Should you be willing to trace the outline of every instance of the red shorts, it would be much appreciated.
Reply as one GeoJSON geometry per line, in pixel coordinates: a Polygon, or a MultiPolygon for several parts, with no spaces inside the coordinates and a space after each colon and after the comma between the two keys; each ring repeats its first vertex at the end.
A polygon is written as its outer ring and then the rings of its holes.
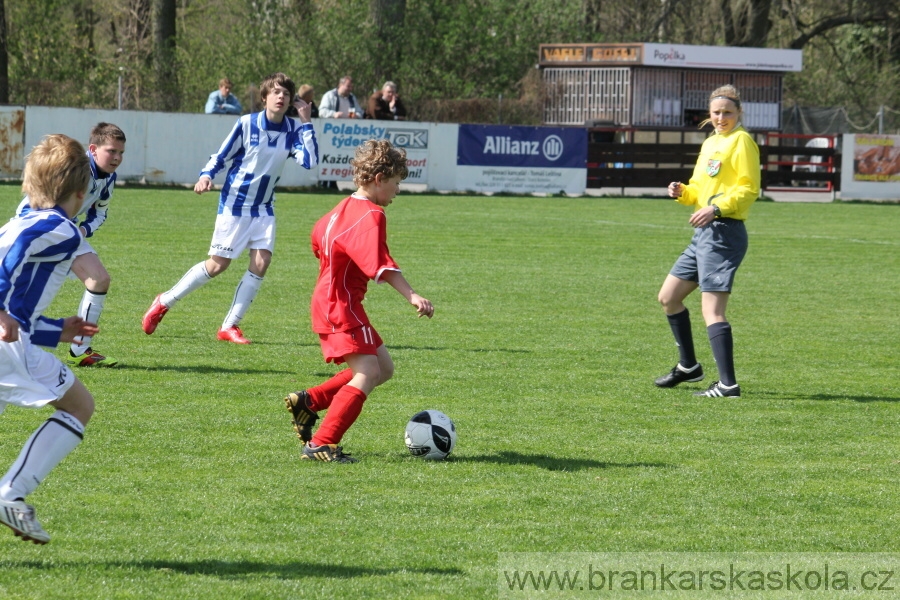
{"type": "Polygon", "coordinates": [[[325,334],[319,334],[321,348],[325,361],[340,364],[345,362],[344,356],[351,354],[377,355],[377,349],[384,344],[376,330],[370,326],[362,326],[347,331],[325,334]]]}

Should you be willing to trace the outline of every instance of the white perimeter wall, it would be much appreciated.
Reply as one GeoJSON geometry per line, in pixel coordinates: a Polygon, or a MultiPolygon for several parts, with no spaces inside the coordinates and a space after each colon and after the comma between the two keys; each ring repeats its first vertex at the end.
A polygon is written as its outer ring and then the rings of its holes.
{"type": "MultiPolygon", "coordinates": [[[[117,171],[120,180],[154,184],[193,184],[211,154],[216,152],[234,124],[237,117],[226,115],[216,115],[44,107],[26,107],[4,106],[0,108],[0,178],[20,178],[26,153],[46,134],[63,133],[87,144],[91,126],[102,121],[114,123],[122,128],[127,137],[125,159],[117,171]]],[[[428,147],[416,152],[427,152],[424,187],[431,190],[452,191],[457,184],[456,164],[458,125],[452,124],[376,121],[363,120],[354,122],[363,125],[380,124],[412,130],[427,130],[428,147]]],[[[318,182],[319,170],[306,170],[288,162],[285,166],[279,186],[310,186],[318,182]]],[[[313,119],[320,145],[320,156],[333,151],[332,138],[323,134],[326,120],[313,119]]],[[[221,184],[221,174],[215,183],[221,184]]]]}

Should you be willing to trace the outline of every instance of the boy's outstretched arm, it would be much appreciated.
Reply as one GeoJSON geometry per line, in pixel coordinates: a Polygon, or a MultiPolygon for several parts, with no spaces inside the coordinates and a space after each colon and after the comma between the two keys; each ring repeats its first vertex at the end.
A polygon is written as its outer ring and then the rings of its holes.
{"type": "Polygon", "coordinates": [[[434,312],[434,307],[430,301],[416,293],[400,272],[395,270],[386,270],[381,273],[380,279],[388,283],[395,289],[411,304],[417,309],[417,313],[419,317],[424,316],[431,318],[434,312]]]}

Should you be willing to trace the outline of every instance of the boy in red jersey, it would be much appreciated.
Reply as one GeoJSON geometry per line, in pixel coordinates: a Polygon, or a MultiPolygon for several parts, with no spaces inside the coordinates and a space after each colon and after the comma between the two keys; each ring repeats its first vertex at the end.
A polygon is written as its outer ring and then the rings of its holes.
{"type": "Polygon", "coordinates": [[[405,150],[394,148],[387,140],[370,140],[358,147],[353,161],[354,181],[358,189],[317,222],[312,231],[312,248],[321,265],[311,304],[312,328],[319,336],[325,362],[345,363],[349,366],[319,386],[289,394],[285,399],[286,408],[292,413],[294,430],[304,444],[301,459],[348,463],[357,462],[338,445],[344,434],[360,414],[364,402],[374,388],[390,379],[394,370],[393,362],[381,338],[371,325],[362,304],[370,280],[388,283],[416,308],[418,316],[432,317],[434,308],[431,302],[413,291],[390,254],[386,242],[386,219],[383,207],[389,205],[398,192],[400,181],[408,176],[405,150]],[[318,418],[317,410],[329,409],[316,434],[312,436],[312,427],[318,418]]]}

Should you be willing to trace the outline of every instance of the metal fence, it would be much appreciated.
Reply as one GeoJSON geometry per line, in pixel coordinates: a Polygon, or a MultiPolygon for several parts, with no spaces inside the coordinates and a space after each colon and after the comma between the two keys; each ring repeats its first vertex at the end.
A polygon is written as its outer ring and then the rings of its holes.
{"type": "Polygon", "coordinates": [[[617,124],[630,122],[631,68],[548,68],[543,71],[546,98],[544,106],[544,123],[555,125],[576,125],[581,126],[593,122],[604,122],[617,124]]]}
{"type": "Polygon", "coordinates": [[[745,127],[756,130],[779,130],[781,125],[782,75],[773,73],[735,73],[720,71],[644,67],[605,68],[568,67],[543,69],[543,79],[545,88],[544,123],[550,125],[594,126],[603,124],[618,126],[677,128],[694,127],[708,116],[709,97],[712,90],[726,84],[735,84],[742,96],[745,127]]]}

